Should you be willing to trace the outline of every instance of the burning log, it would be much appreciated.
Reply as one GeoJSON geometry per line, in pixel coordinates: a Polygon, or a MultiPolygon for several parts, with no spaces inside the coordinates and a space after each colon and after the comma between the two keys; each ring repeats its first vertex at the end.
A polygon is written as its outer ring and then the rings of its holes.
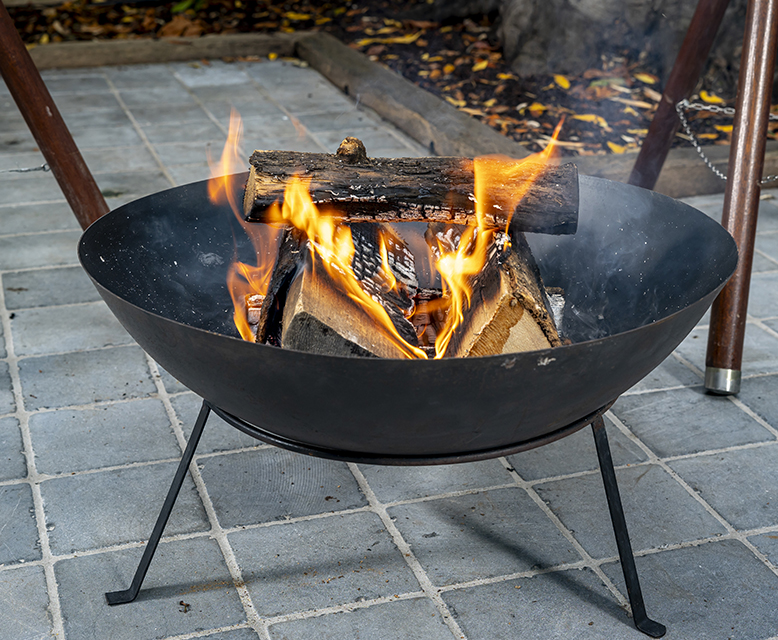
{"type": "Polygon", "coordinates": [[[383,225],[361,224],[352,227],[351,232],[355,250],[351,266],[363,294],[353,291],[345,293],[331,272],[307,250],[285,296],[280,333],[280,345],[285,348],[330,355],[399,358],[412,356],[418,341],[414,327],[408,319],[414,308],[413,296],[417,288],[414,259],[400,238],[383,225]],[[376,312],[385,314],[385,326],[382,331],[376,327],[376,312]],[[365,304],[372,305],[372,314],[366,310],[365,304]]]}
{"type": "MultiPolygon", "coordinates": [[[[472,293],[469,303],[462,306],[463,319],[454,332],[446,350],[446,357],[482,356],[543,349],[562,344],[552,315],[539,271],[523,233],[514,232],[510,241],[502,234],[490,243],[484,267],[469,282],[472,293]]],[[[455,251],[462,240],[462,228],[434,224],[429,226],[426,237],[434,253],[441,247],[448,251],[455,251]]]]}
{"type": "MultiPolygon", "coordinates": [[[[283,198],[284,191],[292,176],[299,175],[311,180],[309,188],[314,204],[334,204],[346,222],[393,222],[416,221],[476,224],[473,208],[474,193],[473,160],[449,157],[405,158],[368,158],[361,142],[355,138],[347,138],[335,155],[276,151],[255,151],[250,158],[250,173],[244,197],[244,212],[248,221],[266,222],[268,207],[283,198]]],[[[516,193],[523,193],[512,212],[494,204],[485,211],[485,226],[504,230],[511,218],[511,228],[519,231],[555,234],[572,234],[576,232],[578,215],[578,172],[574,164],[556,166],[523,163],[516,176],[495,188],[494,202],[513,202],[516,193]]]]}

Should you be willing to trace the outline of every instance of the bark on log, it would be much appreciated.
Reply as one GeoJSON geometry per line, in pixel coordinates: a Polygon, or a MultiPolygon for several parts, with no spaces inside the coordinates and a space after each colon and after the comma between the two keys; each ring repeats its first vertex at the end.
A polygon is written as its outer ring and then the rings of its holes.
{"type": "MultiPolygon", "coordinates": [[[[299,175],[311,179],[310,190],[313,201],[318,204],[333,204],[348,222],[371,222],[434,221],[475,225],[473,185],[473,160],[450,157],[356,159],[352,156],[274,151],[255,151],[250,158],[250,173],[244,197],[244,212],[248,221],[265,222],[268,206],[283,199],[284,189],[292,176],[299,175]]],[[[527,176],[537,171],[538,175],[512,213],[495,206],[488,208],[486,223],[492,228],[505,229],[508,217],[512,214],[511,228],[521,231],[555,234],[574,234],[577,228],[579,195],[577,167],[572,164],[539,167],[528,164],[525,176],[491,191],[493,201],[510,201],[516,190],[527,185],[527,176]]]]}

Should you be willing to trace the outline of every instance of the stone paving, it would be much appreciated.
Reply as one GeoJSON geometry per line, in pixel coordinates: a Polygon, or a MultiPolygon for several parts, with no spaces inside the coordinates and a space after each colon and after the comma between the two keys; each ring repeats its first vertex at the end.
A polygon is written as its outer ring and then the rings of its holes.
{"type": "MultiPolygon", "coordinates": [[[[504,459],[454,466],[403,468],[338,463],[305,457],[258,443],[212,416],[138,601],[108,608],[102,592],[128,586],[198,410],[199,400],[146,356],[111,315],[76,262],[77,224],[50,174],[0,172],[0,638],[128,639],[301,640],[324,638],[385,640],[643,638],[632,626],[591,435],[588,429],[548,446],[504,459]]],[[[630,532],[649,614],[668,626],[667,638],[690,640],[777,640],[778,628],[778,199],[768,190],[761,205],[741,394],[733,398],[705,396],[701,382],[707,333],[706,318],[661,366],[617,401],[606,420],[630,532]]],[[[244,114],[247,152],[256,147],[333,152],[345,134],[359,135],[372,155],[424,155],[424,149],[340,93],[311,70],[283,61],[250,63],[178,64],[46,72],[46,81],[111,206],[208,175],[206,152],[220,154],[231,105],[244,114]]],[[[0,170],[35,166],[44,162],[6,90],[0,85],[0,170]]],[[[713,217],[721,215],[721,195],[688,200],[713,217]]]]}

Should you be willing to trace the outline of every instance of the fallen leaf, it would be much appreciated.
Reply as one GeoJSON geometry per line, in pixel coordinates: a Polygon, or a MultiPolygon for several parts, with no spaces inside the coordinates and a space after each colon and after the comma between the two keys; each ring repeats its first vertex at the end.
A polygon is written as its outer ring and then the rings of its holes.
{"type": "Polygon", "coordinates": [[[488,60],[480,60],[474,64],[471,69],[473,72],[477,72],[487,68],[488,64],[488,60]]]}
{"type": "Polygon", "coordinates": [[[643,128],[645,129],[628,129],[627,132],[634,135],[646,135],[648,132],[648,128],[643,128]]]}
{"type": "Polygon", "coordinates": [[[533,103],[529,105],[528,109],[532,115],[537,117],[547,110],[546,106],[537,102],[533,102],[533,103]]]}
{"type": "Polygon", "coordinates": [[[461,107],[459,110],[474,116],[487,116],[484,112],[477,109],[469,108],[465,107],[461,107]]]}
{"type": "Polygon", "coordinates": [[[564,90],[568,90],[570,88],[571,84],[569,80],[566,76],[559,74],[555,74],[554,79],[555,83],[564,90]]]}
{"type": "Polygon", "coordinates": [[[619,145],[610,141],[607,141],[607,145],[611,151],[615,154],[623,154],[626,150],[626,146],[619,145]]]}
{"type": "Polygon", "coordinates": [[[661,93],[647,87],[643,87],[643,92],[646,97],[656,102],[660,101],[662,97],[661,93]]]}
{"type": "Polygon", "coordinates": [[[703,89],[700,93],[700,99],[709,104],[724,104],[725,100],[716,95],[712,93],[709,93],[703,89]]]}
{"type": "Polygon", "coordinates": [[[307,20],[311,19],[312,15],[310,14],[304,13],[290,12],[283,13],[283,17],[288,18],[286,19],[298,21],[307,20]]]}
{"type": "Polygon", "coordinates": [[[633,107],[645,109],[652,109],[656,105],[643,101],[630,99],[614,96],[608,98],[609,100],[623,104],[633,107]]]}
{"type": "Polygon", "coordinates": [[[698,135],[697,133],[697,138],[701,139],[710,140],[714,140],[718,138],[718,134],[714,133],[699,133],[698,135]]]}
{"type": "Polygon", "coordinates": [[[358,47],[362,47],[371,44],[409,44],[417,41],[423,32],[420,31],[414,34],[407,34],[403,36],[390,37],[386,38],[366,38],[353,43],[358,47]]]}
{"type": "Polygon", "coordinates": [[[445,96],[445,100],[454,106],[459,108],[463,107],[467,104],[465,100],[460,100],[453,98],[449,96],[445,96]]]}
{"type": "Polygon", "coordinates": [[[483,103],[483,106],[488,108],[494,106],[496,103],[496,98],[493,98],[488,100],[483,103]]]}
{"type": "Polygon", "coordinates": [[[608,123],[603,117],[596,114],[577,114],[573,116],[573,120],[574,119],[586,122],[594,123],[603,128],[608,127],[608,123]]]}
{"type": "Polygon", "coordinates": [[[515,79],[518,77],[514,75],[509,73],[497,73],[497,78],[501,80],[515,79]]]}
{"type": "Polygon", "coordinates": [[[718,131],[725,133],[731,133],[733,129],[733,125],[729,124],[731,125],[714,125],[714,128],[718,131]]]}
{"type": "Polygon", "coordinates": [[[640,117],[640,114],[631,107],[629,106],[628,106],[623,109],[623,113],[634,116],[635,117],[640,117]]]}
{"type": "Polygon", "coordinates": [[[452,73],[456,69],[455,65],[451,64],[446,64],[443,68],[443,72],[447,75],[452,73]]]}
{"type": "Polygon", "coordinates": [[[658,78],[652,74],[644,73],[636,73],[633,77],[637,80],[646,84],[650,84],[652,85],[658,83],[658,78]]]}

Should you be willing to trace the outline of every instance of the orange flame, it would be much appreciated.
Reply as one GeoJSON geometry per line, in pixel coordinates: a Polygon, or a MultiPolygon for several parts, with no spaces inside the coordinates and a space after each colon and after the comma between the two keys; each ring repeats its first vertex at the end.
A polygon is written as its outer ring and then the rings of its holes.
{"type": "MultiPolygon", "coordinates": [[[[309,193],[310,180],[295,175],[290,180],[285,190],[282,208],[268,212],[268,220],[292,225],[306,234],[315,264],[318,257],[331,279],[342,288],[343,292],[369,314],[379,325],[407,358],[426,358],[424,351],[410,344],[401,337],[383,306],[369,295],[361,286],[352,269],[352,263],[355,251],[350,228],[337,222],[333,216],[320,210],[313,202],[309,193]]],[[[389,267],[386,245],[381,241],[382,267],[392,287],[397,283],[389,267]]]]}
{"type": "Polygon", "coordinates": [[[440,274],[444,293],[450,300],[450,305],[444,326],[438,335],[435,343],[436,359],[442,358],[455,331],[464,319],[463,309],[470,304],[472,292],[471,279],[481,271],[486,263],[488,250],[494,239],[494,232],[486,228],[485,219],[487,212],[493,208],[509,212],[505,229],[507,233],[515,209],[554,154],[555,142],[560,132],[564,119],[557,125],[550,142],[543,151],[520,160],[513,159],[506,156],[483,156],[474,159],[474,190],[477,227],[470,227],[463,235],[456,249],[447,251],[439,245],[441,255],[435,265],[440,274]],[[507,195],[503,186],[517,182],[518,186],[507,195]]]}
{"type": "Polygon", "coordinates": [[[239,113],[233,108],[230,118],[228,137],[219,162],[215,163],[208,153],[208,159],[212,176],[208,183],[208,192],[210,201],[215,204],[229,204],[239,223],[251,241],[256,253],[256,267],[233,259],[227,277],[227,282],[234,308],[233,318],[241,337],[245,340],[255,342],[255,335],[248,318],[250,299],[254,296],[259,296],[264,299],[272,273],[277,246],[281,236],[281,229],[272,226],[250,224],[245,221],[241,211],[242,205],[239,199],[242,176],[235,175],[243,169],[242,154],[240,148],[242,133],[242,123],[239,113]]]}

